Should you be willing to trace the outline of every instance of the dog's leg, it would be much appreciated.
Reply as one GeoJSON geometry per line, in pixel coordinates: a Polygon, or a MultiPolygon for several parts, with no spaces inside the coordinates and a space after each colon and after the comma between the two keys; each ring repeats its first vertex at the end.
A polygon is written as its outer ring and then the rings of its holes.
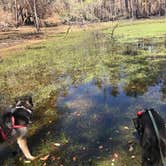
{"type": "Polygon", "coordinates": [[[19,146],[26,158],[32,160],[36,159],[36,157],[32,156],[27,145],[27,141],[25,137],[18,137],[17,140],[17,142],[19,146]]]}

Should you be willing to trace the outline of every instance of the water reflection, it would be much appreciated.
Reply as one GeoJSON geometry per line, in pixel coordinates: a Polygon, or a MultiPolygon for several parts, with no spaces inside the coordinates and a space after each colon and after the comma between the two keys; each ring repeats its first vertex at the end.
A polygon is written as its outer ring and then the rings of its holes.
{"type": "Polygon", "coordinates": [[[63,96],[59,98],[58,103],[59,110],[65,110],[63,117],[59,122],[60,126],[58,126],[60,133],[64,133],[69,140],[68,144],[63,152],[64,154],[68,153],[69,158],[66,159],[62,157],[63,159],[63,163],[73,164],[73,161],[71,159],[74,154],[80,159],[77,162],[77,164],[83,163],[90,160],[94,161],[99,156],[107,154],[111,155],[112,153],[117,152],[122,148],[126,146],[129,140],[135,140],[132,133],[134,129],[131,120],[135,113],[135,109],[138,107],[153,107],[160,111],[162,115],[166,117],[166,115],[163,110],[166,109],[166,102],[163,102],[161,97],[163,93],[162,88],[165,82],[156,82],[155,85],[146,85],[146,83],[136,82],[132,82],[128,84],[124,84],[123,82],[119,82],[116,86],[112,86],[106,79],[101,80],[94,79],[93,81],[76,87],[75,86],[71,86],[68,92],[68,95],[63,97],[63,96]],[[124,126],[128,126],[129,130],[125,131],[124,126]]]}
{"type": "MultiPolygon", "coordinates": [[[[86,42],[80,43],[80,47],[84,56],[93,56],[100,57],[98,66],[94,66],[97,77],[88,83],[76,84],[70,85],[67,93],[63,96],[59,97],[57,105],[60,112],[65,111],[62,117],[56,125],[56,130],[64,134],[69,141],[67,145],[59,152],[55,152],[55,155],[59,155],[62,157],[59,163],[70,165],[95,165],[95,160],[99,157],[107,155],[108,156],[115,152],[119,152],[123,149],[128,154],[128,149],[124,148],[127,146],[127,142],[131,140],[135,140],[133,133],[134,128],[132,124],[132,119],[135,115],[135,110],[139,107],[152,107],[160,111],[163,117],[166,117],[165,108],[166,110],[166,92],[165,67],[166,63],[164,60],[155,62],[143,56],[137,56],[139,51],[144,50],[153,53],[157,52],[159,48],[166,46],[162,43],[156,43],[154,38],[153,42],[149,39],[139,39],[137,43],[123,45],[118,43],[113,43],[106,39],[100,34],[93,33],[86,42]],[[77,156],[78,160],[73,162],[72,157],[77,156]],[[137,57],[130,56],[123,58],[124,53],[127,55],[133,55],[137,57]],[[96,67],[100,67],[100,75],[98,72],[97,74],[98,68],[96,67]]],[[[134,161],[128,156],[131,163],[134,161]]],[[[70,80],[73,80],[72,75],[71,76],[70,80]]],[[[58,137],[56,132],[55,138],[58,137]]]]}

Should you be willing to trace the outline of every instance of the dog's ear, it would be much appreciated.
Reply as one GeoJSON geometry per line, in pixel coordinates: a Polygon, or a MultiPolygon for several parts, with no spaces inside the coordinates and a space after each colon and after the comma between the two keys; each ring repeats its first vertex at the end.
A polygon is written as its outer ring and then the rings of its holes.
{"type": "Polygon", "coordinates": [[[27,98],[29,103],[30,103],[33,108],[33,105],[32,96],[28,96],[28,98],[27,98]]]}
{"type": "Polygon", "coordinates": [[[15,97],[15,100],[14,98],[16,105],[20,100],[20,98],[19,97],[15,97]]]}

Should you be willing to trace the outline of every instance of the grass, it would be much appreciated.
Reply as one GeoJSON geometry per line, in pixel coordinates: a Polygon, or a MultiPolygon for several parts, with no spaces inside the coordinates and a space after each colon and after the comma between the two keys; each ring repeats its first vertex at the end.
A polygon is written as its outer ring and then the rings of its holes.
{"type": "MultiPolygon", "coordinates": [[[[43,41],[37,44],[29,45],[21,49],[17,49],[14,51],[9,51],[10,56],[4,57],[0,65],[0,78],[1,100],[1,104],[3,106],[12,102],[14,97],[23,95],[29,93],[33,95],[35,106],[35,122],[32,126],[30,132],[30,137],[35,137],[37,131],[42,130],[57,120],[58,116],[55,106],[56,101],[59,95],[64,95],[68,93],[67,90],[72,85],[78,86],[77,85],[91,81],[95,78],[100,80],[105,77],[109,78],[111,84],[116,85],[120,81],[125,83],[124,89],[127,91],[133,87],[132,89],[137,89],[143,93],[145,92],[148,86],[154,83],[162,67],[160,58],[149,60],[148,58],[160,56],[165,57],[166,53],[166,49],[162,46],[155,47],[155,52],[149,52],[148,50],[138,49],[138,55],[134,56],[130,55],[124,55],[123,52],[127,49],[125,45],[118,43],[125,42],[129,43],[135,41],[139,38],[145,38],[160,37],[166,34],[166,22],[163,20],[154,20],[150,21],[135,21],[131,23],[121,22],[119,23],[119,27],[115,30],[116,44],[109,39],[110,29],[104,30],[104,34],[98,30],[92,30],[72,32],[65,38],[65,34],[60,33],[53,35],[55,37],[48,37],[46,41],[43,41]],[[121,79],[121,73],[126,75],[121,79]],[[137,87],[134,86],[137,82],[137,87]],[[43,116],[46,119],[43,121],[43,116]]],[[[54,149],[51,145],[55,140],[48,136],[48,140],[44,141],[40,140],[35,153],[40,155],[51,154],[54,149]]],[[[95,164],[100,166],[109,165],[111,161],[106,158],[95,164]]],[[[67,143],[68,139],[63,133],[60,137],[62,142],[67,143]]],[[[123,163],[124,157],[126,164],[128,156],[122,154],[122,159],[118,161],[123,163]]],[[[38,160],[34,164],[40,165],[45,164],[38,160]]],[[[21,166],[24,164],[24,160],[17,160],[21,166]]],[[[104,28],[111,25],[108,22],[108,25],[103,25],[104,28]]],[[[135,47],[130,48],[135,50],[135,47]]]]}
{"type": "MultiPolygon", "coordinates": [[[[142,38],[148,38],[159,37],[165,35],[166,35],[166,31],[165,29],[166,25],[166,21],[165,19],[159,20],[155,19],[157,20],[142,20],[138,21],[118,22],[116,23],[119,25],[115,31],[115,36],[118,36],[122,41],[127,42],[131,42],[135,40],[135,39],[142,38]]],[[[108,29],[107,28],[106,33],[108,33],[111,31],[108,29]]],[[[115,22],[114,24],[116,24],[115,22]]]]}

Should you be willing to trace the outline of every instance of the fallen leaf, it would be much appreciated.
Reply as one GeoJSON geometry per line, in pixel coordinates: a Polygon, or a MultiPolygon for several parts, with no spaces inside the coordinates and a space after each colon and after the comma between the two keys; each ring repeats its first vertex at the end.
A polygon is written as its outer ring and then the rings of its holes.
{"type": "Polygon", "coordinates": [[[118,154],[116,153],[114,153],[114,157],[117,158],[118,158],[118,154]]]}
{"type": "Polygon", "coordinates": [[[72,159],[74,160],[72,161],[76,161],[77,159],[75,155],[72,159]]]}
{"type": "Polygon", "coordinates": [[[46,163],[45,163],[41,166],[46,166],[46,163]]]}
{"type": "Polygon", "coordinates": [[[55,161],[57,158],[54,156],[52,156],[51,159],[53,161],[55,161]]]}
{"type": "Polygon", "coordinates": [[[50,155],[49,154],[45,156],[40,158],[40,160],[44,161],[48,159],[50,155]]]}

